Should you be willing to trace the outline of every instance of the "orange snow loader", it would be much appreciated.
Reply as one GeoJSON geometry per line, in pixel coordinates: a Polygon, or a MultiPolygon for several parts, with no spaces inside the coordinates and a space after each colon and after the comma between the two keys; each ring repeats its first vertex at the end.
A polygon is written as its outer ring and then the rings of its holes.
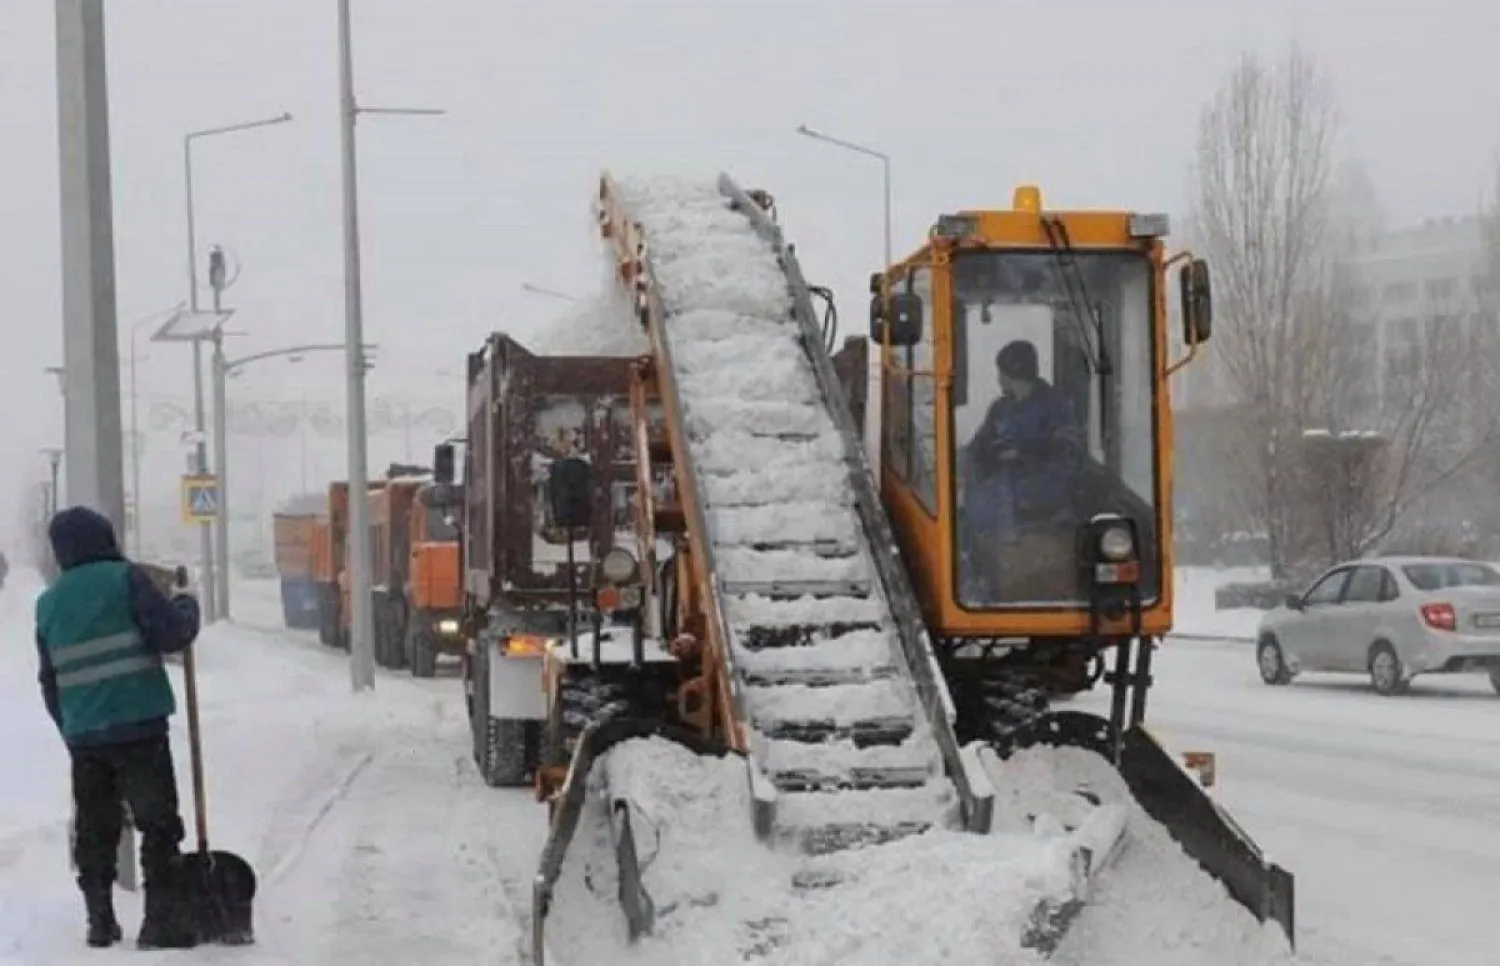
{"type": "Polygon", "coordinates": [[[429,678],[435,676],[439,654],[463,655],[464,647],[459,631],[461,609],[457,531],[451,496],[446,489],[433,484],[427,468],[392,465],[381,488],[370,490],[374,564],[372,583],[376,663],[390,669],[409,668],[414,677],[429,678]]]}
{"type": "Polygon", "coordinates": [[[1035,186],[1021,186],[1010,209],[961,211],[938,216],[923,247],[871,278],[870,334],[881,355],[881,501],[955,708],[955,727],[961,741],[985,741],[1002,755],[1034,743],[1090,748],[1113,762],[1144,809],[1244,906],[1294,937],[1293,877],[1271,862],[1143,727],[1153,655],[1173,626],[1172,419],[1168,378],[1194,358],[1213,330],[1209,265],[1186,252],[1168,253],[1166,215],[1104,210],[1049,211],[1035,186]],[[1049,698],[1085,691],[1101,680],[1110,687],[1109,717],[1048,709],[1049,698]],[[1168,305],[1176,295],[1181,328],[1174,339],[1168,305]]]}
{"type": "MultiPolygon", "coordinates": [[[[527,643],[544,664],[534,774],[552,821],[533,889],[533,963],[546,959],[546,923],[567,852],[586,817],[609,825],[582,833],[583,844],[613,852],[619,903],[631,942],[654,931],[655,909],[637,848],[630,788],[652,779],[596,767],[613,746],[637,737],[663,737],[703,754],[744,760],[754,833],[764,842],[815,857],[941,830],[990,833],[1004,758],[1031,744],[1069,745],[1099,754],[1116,768],[1143,809],[1255,916],[1293,933],[1293,877],[1270,861],[1143,727],[1152,656],[1172,625],[1171,420],[1168,380],[1212,334],[1211,278],[1204,261],[1165,249],[1166,216],[1122,211],[1046,211],[1037,188],[1019,188],[1011,208],[940,215],[920,249],[871,277],[870,340],[880,353],[880,473],[864,452],[865,344],[840,372],[832,294],[808,283],[776,220],[775,199],[721,175],[715,186],[622,182],[604,175],[597,194],[597,219],[648,350],[626,367],[628,408],[596,402],[585,419],[624,460],[584,446],[533,464],[527,484],[551,529],[590,537],[597,565],[568,561],[565,624],[527,643]],[[1111,688],[1108,716],[1050,710],[1048,702],[1102,682],[1111,688]],[[634,553],[599,539],[619,527],[620,504],[600,495],[623,481],[634,553]],[[1180,339],[1169,332],[1169,297],[1181,300],[1180,339]]],[[[1123,842],[1124,820],[1094,800],[1077,823],[1046,827],[1066,872],[1029,902],[1019,946],[1051,955],[1123,842]]],[[[468,581],[477,540],[495,540],[494,514],[476,506],[476,438],[495,439],[490,423],[471,423],[464,527],[468,581]]],[[[477,392],[470,358],[470,418],[496,412],[493,390],[477,392]]]]}

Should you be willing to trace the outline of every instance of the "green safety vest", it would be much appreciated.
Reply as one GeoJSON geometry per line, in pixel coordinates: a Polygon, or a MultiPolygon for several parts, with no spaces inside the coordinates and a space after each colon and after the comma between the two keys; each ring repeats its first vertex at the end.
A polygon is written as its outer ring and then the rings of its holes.
{"type": "Polygon", "coordinates": [[[83,565],[62,573],[56,583],[38,598],[36,609],[38,629],[56,675],[64,739],[71,740],[93,732],[170,716],[175,710],[174,698],[161,656],[149,649],[131,614],[130,565],[122,561],[103,561],[83,565]]]}

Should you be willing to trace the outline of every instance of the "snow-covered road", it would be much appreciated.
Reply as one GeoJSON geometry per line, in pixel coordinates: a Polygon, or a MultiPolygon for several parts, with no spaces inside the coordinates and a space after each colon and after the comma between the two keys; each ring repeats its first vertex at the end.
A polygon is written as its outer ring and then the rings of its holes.
{"type": "MultiPolygon", "coordinates": [[[[346,660],[299,636],[220,626],[205,633],[200,650],[211,842],[246,856],[260,875],[256,947],[199,952],[204,959],[254,966],[318,964],[490,964],[516,961],[523,939],[524,892],[543,832],[544,812],[527,794],[484,788],[469,758],[461,692],[453,680],[416,681],[383,673],[373,694],[351,695],[346,660]]],[[[81,906],[66,865],[67,759],[37,697],[27,602],[7,586],[0,633],[0,965],[70,966],[83,956],[81,906]]],[[[186,819],[190,820],[185,739],[180,715],[174,740],[186,819]]],[[[140,919],[137,899],[118,893],[128,938],[140,919]]],[[[180,961],[181,954],[141,954],[142,965],[180,961]]],[[[246,617],[261,618],[251,601],[246,617]]]]}
{"type": "Polygon", "coordinates": [[[1493,907],[1500,892],[1500,700],[1482,677],[1419,678],[1411,695],[1381,699],[1358,677],[1305,678],[1286,688],[1270,688],[1258,681],[1249,644],[1169,641],[1156,660],[1157,684],[1148,713],[1154,732],[1175,751],[1202,749],[1218,753],[1219,798],[1272,856],[1297,876],[1299,952],[1310,962],[1359,966],[1488,966],[1500,960],[1500,922],[1493,907]]]}
{"type": "MultiPolygon", "coordinates": [[[[468,753],[461,694],[451,677],[421,682],[382,672],[374,695],[350,695],[346,661],[303,635],[278,631],[272,586],[241,585],[236,614],[251,628],[216,628],[205,635],[201,655],[213,840],[250,858],[262,877],[257,947],[200,951],[201,959],[250,966],[294,964],[519,964],[529,880],[543,831],[544,811],[524,793],[489,790],[476,778],[468,753]]],[[[1302,960],[1324,966],[1485,966],[1498,960],[1500,921],[1490,910],[1500,889],[1500,702],[1482,680],[1423,680],[1412,695],[1387,700],[1369,693],[1359,679],[1312,681],[1274,690],[1260,684],[1244,644],[1173,641],[1160,653],[1149,719],[1173,751],[1205,749],[1218,753],[1219,796],[1257,839],[1296,875],[1302,960]]],[[[0,966],[70,966],[83,958],[81,910],[66,864],[67,760],[36,694],[28,593],[19,574],[0,596],[0,966]]],[[[128,935],[139,921],[136,900],[121,894],[128,935]]],[[[143,965],[180,961],[180,955],[131,953],[143,965]]],[[[186,797],[186,748],[178,733],[179,767],[186,797]]],[[[1078,706],[1097,706],[1103,696],[1089,695],[1078,706]]]]}

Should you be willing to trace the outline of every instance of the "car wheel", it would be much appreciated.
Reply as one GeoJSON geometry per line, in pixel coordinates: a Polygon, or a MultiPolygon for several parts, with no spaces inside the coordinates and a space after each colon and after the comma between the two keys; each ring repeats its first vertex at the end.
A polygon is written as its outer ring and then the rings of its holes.
{"type": "Polygon", "coordinates": [[[1291,681],[1292,676],[1285,662],[1283,652],[1275,638],[1267,636],[1259,642],[1257,650],[1257,662],[1262,680],[1266,685],[1286,685],[1291,681]]]}
{"type": "Polygon", "coordinates": [[[1500,669],[1490,671],[1489,678],[1490,682],[1497,695],[1500,695],[1500,669]]]}
{"type": "Polygon", "coordinates": [[[1408,685],[1404,678],[1403,668],[1400,660],[1393,647],[1387,642],[1379,642],[1370,649],[1369,670],[1373,690],[1384,696],[1390,696],[1402,693],[1408,689],[1408,685]]]}

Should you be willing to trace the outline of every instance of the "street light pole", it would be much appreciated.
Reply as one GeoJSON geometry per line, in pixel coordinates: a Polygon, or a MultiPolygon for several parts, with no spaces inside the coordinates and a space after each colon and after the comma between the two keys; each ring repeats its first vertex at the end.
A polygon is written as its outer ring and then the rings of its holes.
{"type": "MultiPolygon", "coordinates": [[[[891,162],[888,154],[858,143],[841,139],[800,124],[795,131],[800,135],[878,160],[882,167],[883,215],[883,272],[893,264],[891,162]]],[[[879,482],[881,471],[881,451],[878,426],[880,406],[867,407],[864,430],[867,455],[875,480],[879,482]]],[[[872,354],[868,379],[871,399],[883,399],[884,374],[879,352],[872,354]]]]}
{"type": "Polygon", "coordinates": [[[349,520],[348,558],[351,592],[350,652],[352,685],[356,692],[374,688],[373,621],[368,492],[368,466],[365,385],[366,365],[362,313],[357,176],[356,120],[360,113],[412,115],[439,115],[446,112],[438,109],[362,108],[357,103],[354,86],[350,0],[338,0],[339,94],[345,299],[345,342],[347,377],[347,429],[349,520]]]}
{"type": "MultiPolygon", "coordinates": [[[[214,436],[214,468],[216,475],[216,511],[214,516],[216,596],[220,619],[231,620],[228,544],[228,517],[227,418],[222,379],[216,379],[214,402],[215,431],[214,436]]],[[[216,317],[222,318],[222,292],[228,283],[223,250],[215,245],[210,255],[209,280],[213,296],[213,311],[216,317]]],[[[216,369],[223,365],[223,323],[212,328],[213,359],[212,364],[216,369]]]]}
{"type": "MultiPolygon", "coordinates": [[[[189,277],[189,310],[195,314],[199,311],[198,286],[196,270],[197,255],[193,179],[192,149],[195,141],[204,138],[235,133],[292,121],[292,116],[288,111],[274,117],[188,132],[184,137],[183,148],[186,216],[187,262],[189,277]]],[[[195,472],[201,475],[209,473],[202,379],[202,337],[192,339],[195,401],[194,425],[197,438],[195,452],[195,472]]],[[[219,583],[216,579],[213,555],[212,524],[205,522],[200,525],[201,554],[204,577],[202,592],[206,619],[211,622],[219,617],[218,595],[219,583]]]]}
{"type": "MultiPolygon", "coordinates": [[[[216,327],[211,367],[213,381],[215,457],[218,473],[219,495],[218,514],[215,523],[217,540],[215,566],[220,579],[219,589],[222,616],[226,619],[230,616],[228,583],[230,542],[227,524],[229,512],[228,486],[229,468],[227,457],[227,379],[252,363],[276,357],[295,357],[314,352],[344,352],[345,346],[341,343],[311,344],[294,346],[266,351],[228,360],[223,351],[222,327],[216,327]]],[[[222,313],[217,303],[217,288],[215,311],[222,313]]],[[[375,346],[366,346],[366,351],[373,351],[375,346]]]]}
{"type": "Polygon", "coordinates": [[[893,262],[892,228],[891,160],[887,154],[864,145],[838,138],[810,128],[805,125],[800,125],[796,130],[798,134],[856,153],[877,159],[882,164],[883,184],[884,233],[884,266],[889,267],[893,262]]]}
{"type": "Polygon", "coordinates": [[[576,296],[557,290],[531,284],[532,283],[523,283],[521,286],[522,290],[529,293],[566,301],[577,301],[576,296]]]}
{"type": "Polygon", "coordinates": [[[55,0],[57,134],[60,208],[61,322],[64,375],[68,384],[64,408],[68,503],[91,506],[109,518],[119,533],[124,527],[121,395],[116,310],[116,290],[105,21],[102,0],[55,0]]]}
{"type": "MultiPolygon", "coordinates": [[[[144,325],[160,318],[164,313],[159,312],[137,320],[131,327],[129,353],[130,436],[131,484],[131,500],[134,512],[130,514],[130,553],[139,556],[142,551],[142,513],[140,459],[141,446],[138,417],[139,398],[137,377],[138,355],[138,333],[144,325]]],[[[184,307],[180,304],[167,313],[180,313],[184,307]]]]}

